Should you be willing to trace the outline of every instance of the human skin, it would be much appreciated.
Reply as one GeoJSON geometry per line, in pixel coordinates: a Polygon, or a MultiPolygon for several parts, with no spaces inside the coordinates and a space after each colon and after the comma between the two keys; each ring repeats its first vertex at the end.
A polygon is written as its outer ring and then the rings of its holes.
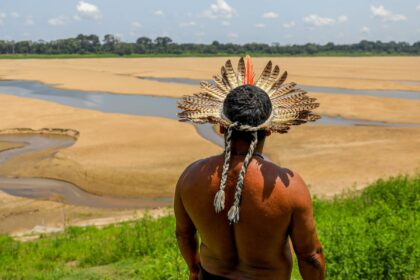
{"type": "MultiPolygon", "coordinates": [[[[245,179],[240,208],[240,219],[237,224],[229,225],[227,218],[227,212],[232,204],[236,183],[236,179],[240,171],[249,143],[240,139],[233,139],[232,144],[232,155],[227,184],[225,209],[219,215],[214,212],[213,200],[219,186],[224,157],[219,155],[197,161],[189,166],[181,176],[176,187],[175,198],[176,232],[179,248],[190,270],[190,279],[198,279],[200,265],[210,273],[232,279],[290,279],[293,259],[289,243],[290,239],[297,257],[300,271],[303,279],[324,279],[325,263],[321,245],[315,230],[311,198],[305,183],[297,173],[256,156],[250,161],[245,179]],[[198,243],[198,232],[201,238],[201,244],[198,243]]],[[[255,151],[262,153],[264,141],[260,141],[255,151]]]]}

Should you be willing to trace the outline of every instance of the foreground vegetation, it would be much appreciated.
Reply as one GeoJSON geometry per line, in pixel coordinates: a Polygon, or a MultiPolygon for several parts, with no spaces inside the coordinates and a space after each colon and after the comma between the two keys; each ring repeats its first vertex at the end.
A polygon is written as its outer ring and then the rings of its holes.
{"type": "MultiPolygon", "coordinates": [[[[413,177],[400,177],[374,183],[361,193],[353,193],[329,201],[314,199],[314,206],[317,226],[320,238],[323,244],[327,262],[328,279],[420,279],[420,221],[419,217],[420,203],[420,175],[413,177]]],[[[187,279],[187,270],[178,251],[174,234],[175,221],[173,215],[155,220],[147,217],[134,223],[126,223],[109,226],[103,229],[91,227],[83,228],[69,228],[63,233],[43,237],[39,240],[25,243],[18,242],[7,236],[0,236],[0,279],[187,279]]],[[[296,265],[292,276],[298,280],[296,265]]]]}
{"type": "Polygon", "coordinates": [[[180,43],[173,42],[170,37],[158,37],[153,40],[147,37],[141,37],[132,43],[120,41],[117,37],[111,34],[105,35],[102,42],[96,34],[88,35],[80,34],[76,37],[49,41],[10,41],[0,40],[0,57],[11,58],[23,58],[37,56],[41,58],[50,55],[58,56],[63,55],[67,57],[82,55],[88,57],[93,55],[97,57],[124,56],[126,55],[145,56],[225,56],[250,54],[254,56],[314,56],[358,56],[381,55],[420,55],[420,41],[412,44],[404,42],[394,42],[368,41],[364,40],[358,43],[350,44],[335,44],[331,42],[323,45],[319,44],[309,43],[302,45],[288,45],[257,43],[237,44],[214,41],[210,44],[180,43]]]}

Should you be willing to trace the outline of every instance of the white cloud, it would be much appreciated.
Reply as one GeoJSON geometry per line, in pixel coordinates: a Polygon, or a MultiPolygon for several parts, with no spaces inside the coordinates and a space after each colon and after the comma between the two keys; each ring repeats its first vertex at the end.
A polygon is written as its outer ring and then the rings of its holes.
{"type": "Polygon", "coordinates": [[[194,26],[197,24],[193,21],[189,21],[191,22],[187,22],[181,23],[178,25],[181,27],[189,27],[194,26]]]}
{"type": "Polygon", "coordinates": [[[77,11],[77,16],[76,14],[75,19],[79,20],[82,19],[92,19],[97,20],[103,17],[98,7],[90,3],[82,1],[79,1],[76,7],[77,11]]]}
{"type": "Polygon", "coordinates": [[[416,8],[417,11],[420,11],[420,3],[416,8]]]}
{"type": "Polygon", "coordinates": [[[322,26],[333,25],[336,21],[336,20],[331,18],[325,17],[321,17],[315,14],[311,14],[311,15],[304,17],[303,21],[307,24],[313,26],[322,26]]]}
{"type": "Polygon", "coordinates": [[[260,28],[264,28],[265,26],[265,24],[261,23],[257,23],[259,24],[255,24],[255,27],[260,28]]]}
{"type": "Polygon", "coordinates": [[[228,19],[233,17],[236,13],[236,11],[224,0],[216,0],[216,3],[210,5],[210,7],[208,10],[204,11],[203,16],[209,18],[213,19],[222,18],[228,19]]]}
{"type": "Polygon", "coordinates": [[[16,12],[13,12],[9,15],[13,18],[20,18],[20,14],[16,12]]]}
{"type": "Polygon", "coordinates": [[[370,32],[370,28],[366,26],[363,26],[360,31],[361,33],[365,33],[365,34],[370,32]]]}
{"type": "Polygon", "coordinates": [[[227,34],[228,37],[232,39],[235,39],[239,37],[239,35],[237,33],[231,32],[227,34]]]}
{"type": "Polygon", "coordinates": [[[154,13],[154,15],[159,16],[164,16],[164,12],[161,10],[156,10],[154,13]]]}
{"type": "Polygon", "coordinates": [[[194,36],[201,37],[205,36],[205,32],[198,32],[194,34],[196,35],[194,36]]]}
{"type": "Polygon", "coordinates": [[[142,26],[143,25],[139,22],[135,21],[131,23],[131,26],[135,29],[140,29],[142,26]]]}
{"type": "Polygon", "coordinates": [[[127,34],[129,34],[129,36],[136,38],[139,36],[139,33],[135,31],[131,31],[127,34]]]}
{"type": "Polygon", "coordinates": [[[220,23],[224,26],[230,26],[231,23],[228,21],[223,21],[220,23]]]}
{"type": "Polygon", "coordinates": [[[26,26],[31,26],[35,24],[35,23],[32,17],[30,16],[26,18],[24,24],[26,26]]]}
{"type": "Polygon", "coordinates": [[[0,11],[0,25],[3,25],[4,21],[4,20],[7,16],[6,13],[4,13],[0,11]]]}
{"type": "Polygon", "coordinates": [[[278,18],[279,16],[279,14],[274,12],[267,12],[263,14],[262,17],[265,18],[269,19],[278,18]]]}
{"type": "Polygon", "coordinates": [[[371,5],[370,10],[371,8],[371,12],[374,17],[378,17],[382,19],[384,21],[392,21],[394,22],[403,21],[407,19],[405,15],[400,14],[396,14],[389,10],[386,10],[384,6],[382,5],[377,6],[371,5]]]}
{"type": "Polygon", "coordinates": [[[120,42],[124,37],[124,34],[122,33],[116,33],[115,36],[120,42]]]}
{"type": "Polygon", "coordinates": [[[291,28],[295,27],[296,25],[295,21],[289,21],[291,22],[287,22],[283,24],[283,27],[288,29],[291,28]]]}
{"type": "Polygon", "coordinates": [[[343,23],[348,21],[348,16],[344,15],[342,15],[338,17],[338,22],[343,23]]]}
{"type": "Polygon", "coordinates": [[[68,17],[64,16],[57,16],[59,17],[50,18],[48,21],[49,24],[53,26],[61,26],[66,24],[68,20],[68,17]]]}

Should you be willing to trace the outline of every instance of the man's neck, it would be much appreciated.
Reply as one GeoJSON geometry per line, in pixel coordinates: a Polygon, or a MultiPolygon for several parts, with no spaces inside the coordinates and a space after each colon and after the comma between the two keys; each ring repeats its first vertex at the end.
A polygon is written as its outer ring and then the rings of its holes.
{"type": "MultiPolygon", "coordinates": [[[[231,145],[231,150],[233,155],[246,155],[248,151],[250,146],[250,142],[248,141],[243,140],[239,139],[234,139],[236,140],[232,140],[231,145]]],[[[260,141],[259,140],[256,147],[254,151],[254,154],[262,154],[263,152],[263,150],[265,139],[264,139],[260,141]]]]}

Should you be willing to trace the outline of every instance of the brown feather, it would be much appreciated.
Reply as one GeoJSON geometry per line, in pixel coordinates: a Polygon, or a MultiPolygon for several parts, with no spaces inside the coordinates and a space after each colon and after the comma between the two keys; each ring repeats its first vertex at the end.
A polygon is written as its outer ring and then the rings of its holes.
{"type": "Polygon", "coordinates": [[[267,92],[274,84],[276,80],[277,79],[280,72],[280,70],[279,66],[276,65],[273,70],[273,71],[270,76],[266,83],[266,87],[265,91],[267,92]]]}
{"type": "Polygon", "coordinates": [[[229,82],[229,83],[231,86],[231,88],[234,88],[239,86],[238,78],[237,77],[232,65],[231,60],[227,60],[225,64],[226,77],[229,82]]]}
{"type": "Polygon", "coordinates": [[[218,117],[220,116],[216,113],[218,112],[209,113],[205,112],[193,111],[184,111],[180,113],[178,113],[178,116],[183,119],[190,120],[195,121],[193,120],[206,119],[210,117],[218,117]]]}
{"type": "Polygon", "coordinates": [[[230,83],[227,72],[224,66],[222,66],[221,69],[221,74],[223,83],[226,85],[229,91],[233,88],[231,84],[230,83]]]}
{"type": "Polygon", "coordinates": [[[255,84],[255,86],[259,87],[265,91],[266,91],[266,88],[265,88],[267,81],[271,75],[272,69],[272,63],[270,60],[265,67],[263,71],[258,79],[255,84]]]}
{"type": "Polygon", "coordinates": [[[193,111],[202,111],[202,112],[206,111],[206,108],[211,108],[209,109],[215,110],[215,109],[220,111],[222,107],[222,105],[216,103],[212,103],[208,102],[206,103],[192,102],[182,101],[177,103],[177,107],[184,110],[193,111]]]}
{"type": "Polygon", "coordinates": [[[282,95],[278,95],[271,98],[271,101],[274,102],[282,100],[289,100],[297,102],[300,100],[307,99],[308,97],[306,96],[307,92],[299,89],[291,89],[290,91],[282,95]]]}
{"type": "Polygon", "coordinates": [[[295,100],[285,99],[287,100],[277,100],[272,102],[272,106],[275,108],[279,107],[283,107],[287,108],[293,106],[298,103],[298,104],[307,103],[312,103],[312,102],[307,100],[310,98],[304,97],[305,99],[300,100],[296,102],[295,100]]]}
{"type": "Polygon", "coordinates": [[[238,75],[237,73],[238,79],[238,83],[239,85],[243,85],[244,84],[245,70],[245,64],[244,59],[242,56],[239,60],[238,65],[238,75]]]}
{"type": "Polygon", "coordinates": [[[223,102],[218,99],[215,98],[207,95],[206,93],[203,93],[199,95],[188,96],[184,96],[180,102],[184,103],[193,104],[204,105],[208,104],[212,106],[223,106],[223,102]]]}
{"type": "Polygon", "coordinates": [[[276,97],[284,95],[292,91],[296,85],[295,83],[291,82],[292,83],[285,84],[280,87],[275,91],[270,94],[269,95],[271,99],[278,98],[276,97]]]}
{"type": "Polygon", "coordinates": [[[186,111],[196,111],[196,112],[212,114],[219,113],[220,115],[221,108],[218,106],[203,105],[197,104],[189,104],[183,103],[178,105],[179,108],[186,111]]]}
{"type": "Polygon", "coordinates": [[[286,70],[281,77],[272,85],[271,89],[269,89],[268,94],[270,96],[276,92],[283,84],[286,80],[288,75],[288,73],[286,70]]]}
{"type": "Polygon", "coordinates": [[[228,94],[230,90],[226,84],[224,82],[222,77],[218,75],[215,75],[214,77],[213,75],[213,79],[217,87],[218,88],[227,95],[228,94]]]}
{"type": "Polygon", "coordinates": [[[295,110],[290,110],[283,108],[275,110],[274,114],[274,118],[272,120],[273,123],[284,123],[291,120],[296,119],[298,116],[298,112],[294,111],[295,110]]]}
{"type": "Polygon", "coordinates": [[[302,104],[297,104],[293,106],[288,108],[290,110],[305,111],[309,111],[315,109],[319,107],[319,103],[307,103],[309,104],[304,103],[302,104]]]}
{"type": "Polygon", "coordinates": [[[201,83],[200,81],[201,90],[202,88],[203,92],[221,101],[222,101],[225,99],[226,95],[223,90],[222,90],[216,86],[204,81],[202,81],[201,83]]]}
{"type": "Polygon", "coordinates": [[[273,125],[269,128],[274,132],[275,132],[283,134],[283,133],[287,133],[290,128],[289,126],[285,125],[273,125]]]}

